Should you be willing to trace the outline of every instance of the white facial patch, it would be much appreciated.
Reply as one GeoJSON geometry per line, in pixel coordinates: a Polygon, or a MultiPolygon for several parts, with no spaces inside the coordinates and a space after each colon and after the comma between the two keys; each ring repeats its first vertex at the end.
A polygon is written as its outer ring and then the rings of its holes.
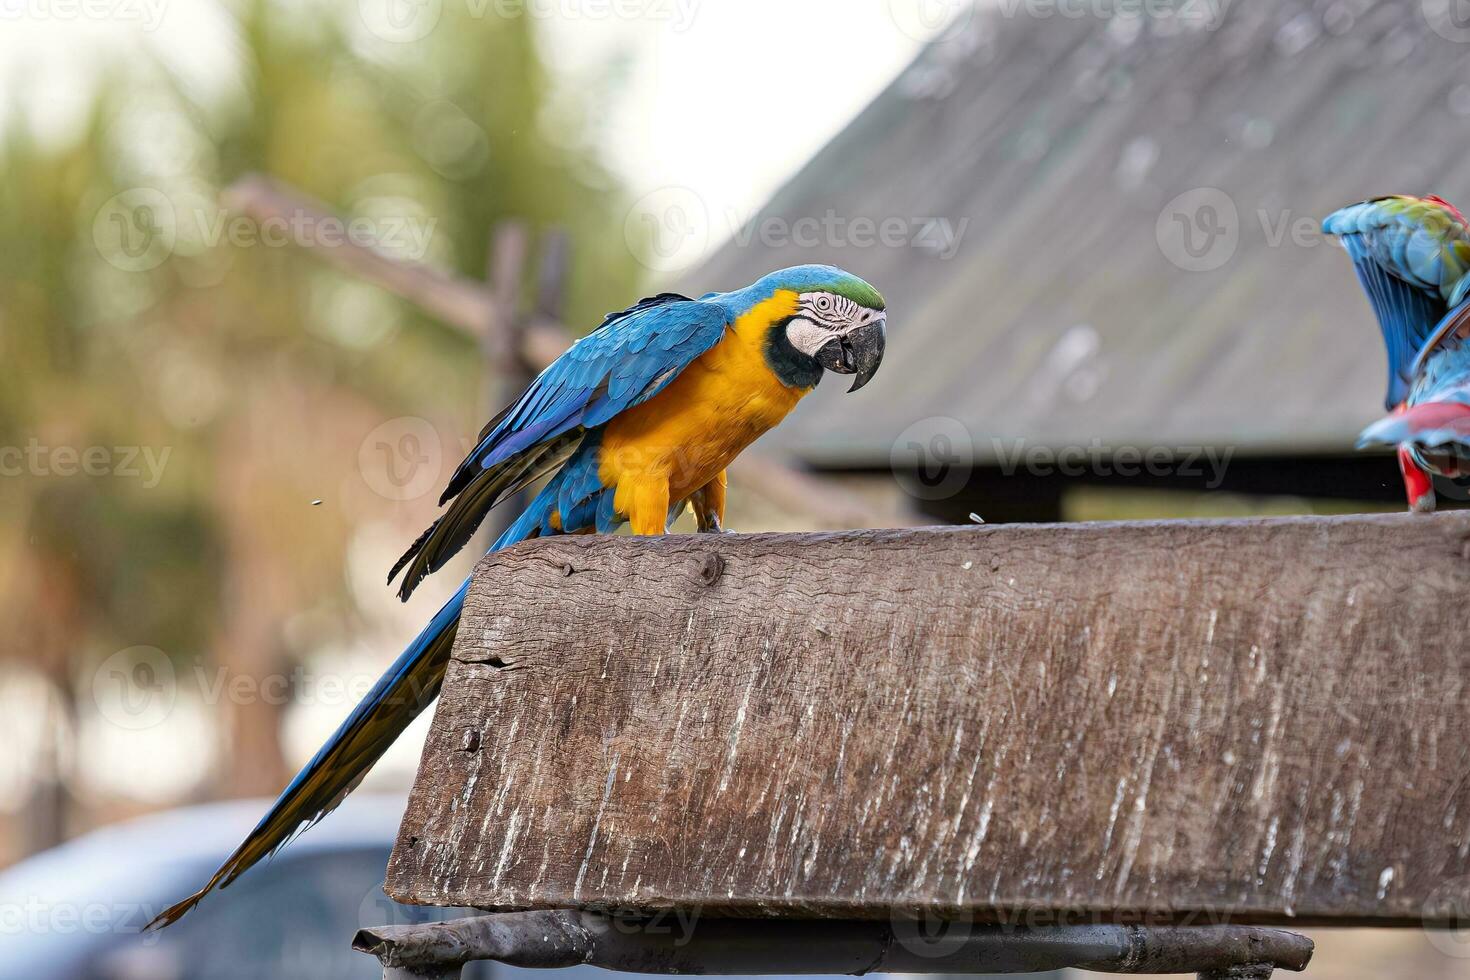
{"type": "Polygon", "coordinates": [[[816,351],[836,336],[832,330],[807,319],[799,317],[788,322],[786,329],[787,338],[794,348],[809,356],[815,355],[816,351]]]}
{"type": "Polygon", "coordinates": [[[818,292],[801,294],[799,298],[799,315],[788,323],[786,330],[788,339],[794,348],[810,356],[835,337],[842,337],[861,327],[885,320],[885,313],[863,307],[850,299],[830,293],[818,292]]]}

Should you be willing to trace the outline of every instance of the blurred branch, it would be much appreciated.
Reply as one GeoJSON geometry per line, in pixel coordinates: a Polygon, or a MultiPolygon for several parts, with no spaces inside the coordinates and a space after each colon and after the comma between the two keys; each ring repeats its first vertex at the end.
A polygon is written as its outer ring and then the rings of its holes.
{"type": "MultiPolygon", "coordinates": [[[[330,265],[379,286],[411,302],[439,320],[478,340],[499,329],[502,311],[493,294],[483,283],[454,275],[423,264],[401,260],[345,239],[337,246],[315,245],[311,250],[330,265]]],[[[261,223],[270,220],[320,225],[333,215],[325,205],[264,175],[251,174],[224,189],[221,196],[224,205],[261,223]]],[[[554,349],[553,359],[571,343],[571,336],[555,324],[542,319],[532,321],[524,331],[522,355],[528,363],[545,366],[548,352],[554,349]]]]}
{"type": "MultiPolygon", "coordinates": [[[[540,371],[562,355],[575,338],[560,322],[559,282],[566,267],[566,242],[554,233],[545,241],[534,312],[524,325],[516,323],[517,290],[529,243],[525,227],[517,223],[508,223],[497,230],[490,258],[492,286],[418,263],[405,261],[345,240],[334,246],[315,245],[311,250],[331,265],[390,291],[478,341],[484,350],[496,352],[497,367],[503,371],[507,356],[500,349],[506,338],[515,338],[515,353],[530,371],[540,371]]],[[[768,456],[747,452],[733,463],[730,470],[776,505],[790,512],[814,516],[826,523],[862,527],[885,526],[893,517],[830,480],[803,471],[768,456]]],[[[329,208],[315,200],[264,175],[252,173],[226,188],[220,195],[225,206],[261,222],[268,220],[321,224],[333,216],[329,208]]]]}

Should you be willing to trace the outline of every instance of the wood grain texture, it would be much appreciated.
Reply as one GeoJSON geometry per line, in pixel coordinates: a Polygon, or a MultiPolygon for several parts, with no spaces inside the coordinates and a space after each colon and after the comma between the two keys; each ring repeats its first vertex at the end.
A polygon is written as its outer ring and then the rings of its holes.
{"type": "Polygon", "coordinates": [[[1416,923],[1470,899],[1470,514],[935,529],[830,534],[549,539],[488,557],[479,567],[388,877],[388,893],[402,901],[487,908],[699,908],[707,914],[878,917],[898,908],[989,916],[1062,910],[1123,916],[1209,913],[1236,921],[1416,923]]]}

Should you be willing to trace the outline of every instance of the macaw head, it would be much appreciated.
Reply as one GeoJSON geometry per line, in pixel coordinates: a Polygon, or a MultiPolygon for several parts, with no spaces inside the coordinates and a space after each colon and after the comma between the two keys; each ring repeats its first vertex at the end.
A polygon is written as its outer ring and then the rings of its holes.
{"type": "Polygon", "coordinates": [[[765,344],[766,361],[779,378],[799,386],[814,385],[824,371],[855,376],[850,391],[855,391],[867,384],[878,370],[884,354],[886,337],[885,302],[877,290],[865,281],[834,266],[812,265],[789,268],[770,274],[750,288],[760,297],[794,294],[795,310],[771,326],[765,344]]]}

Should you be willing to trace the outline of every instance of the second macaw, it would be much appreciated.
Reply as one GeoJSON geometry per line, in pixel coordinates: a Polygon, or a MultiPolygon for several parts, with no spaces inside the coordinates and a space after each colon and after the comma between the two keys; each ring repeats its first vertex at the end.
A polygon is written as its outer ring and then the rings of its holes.
{"type": "Polygon", "coordinates": [[[1350,255],[1379,322],[1388,353],[1389,382],[1386,406],[1391,414],[1363,430],[1358,448],[1379,445],[1396,446],[1411,511],[1432,511],[1436,504],[1432,474],[1454,478],[1470,476],[1470,291],[1470,224],[1458,209],[1438,197],[1387,196],[1339,209],[1324,221],[1324,232],[1340,237],[1350,255]]]}
{"type": "MultiPolygon", "coordinates": [[[[745,289],[693,298],[664,293],[611,316],[546,369],[517,400],[485,427],[476,446],[453,475],[441,500],[449,509],[414,543],[388,576],[407,570],[398,593],[406,599],[425,576],[437,570],[467,544],[490,509],[523,486],[549,476],[544,487],[491,550],[545,535],[611,531],[626,523],[640,535],[661,534],[686,507],[693,507],[700,531],[721,531],[725,508],[727,465],[755,439],[780,422],[828,371],[854,376],[854,392],[877,372],[885,349],[886,304],[877,290],[861,279],[831,266],[809,265],[774,272],[745,289]]],[[[467,580],[296,777],[246,839],[200,891],[161,913],[151,925],[166,925],[178,919],[215,887],[223,887],[337,806],[410,722],[438,693],[467,591],[467,580]]]]}

